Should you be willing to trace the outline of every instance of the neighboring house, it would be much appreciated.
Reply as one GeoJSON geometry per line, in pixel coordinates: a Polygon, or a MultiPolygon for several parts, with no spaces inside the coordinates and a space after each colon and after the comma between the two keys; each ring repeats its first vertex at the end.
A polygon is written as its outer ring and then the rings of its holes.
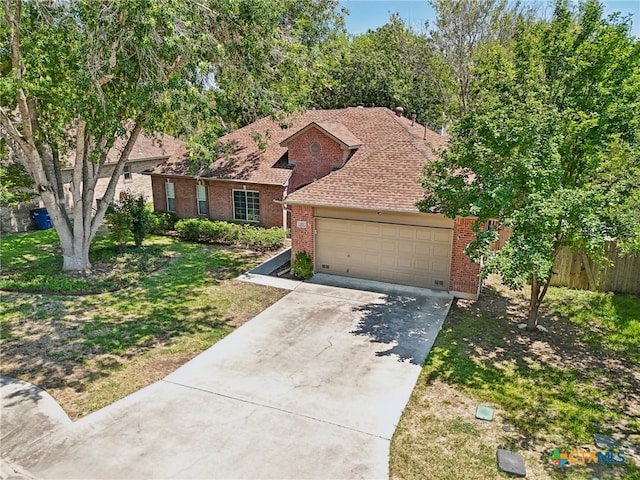
{"type": "MultiPolygon", "coordinates": [[[[114,196],[114,200],[118,201],[126,190],[136,194],[143,194],[149,203],[153,198],[150,178],[141,172],[154,167],[160,163],[169,159],[174,152],[184,148],[184,142],[170,136],[162,134],[151,136],[140,134],[126,162],[123,173],[119,177],[114,196]]],[[[36,228],[30,213],[32,208],[45,207],[37,195],[32,202],[20,204],[13,207],[0,207],[0,228],[2,232],[20,232],[36,228]]],[[[94,208],[104,195],[121,151],[125,145],[126,138],[119,138],[108,153],[106,162],[102,168],[100,176],[96,184],[94,199],[94,208]]],[[[64,159],[67,166],[62,169],[65,196],[68,206],[72,207],[73,203],[70,188],[73,171],[73,158],[71,155],[64,159]]]]}
{"type": "Polygon", "coordinates": [[[434,158],[434,150],[446,146],[445,138],[402,116],[402,110],[355,107],[337,110],[311,110],[280,121],[265,118],[221,138],[218,145],[220,155],[207,167],[195,167],[185,148],[147,173],[152,176],[153,198],[156,210],[174,212],[180,217],[199,217],[250,222],[268,227],[282,226],[291,227],[292,257],[303,250],[313,258],[315,272],[334,274],[449,291],[462,298],[476,298],[479,291],[478,266],[465,256],[464,248],[474,237],[471,227],[473,219],[449,219],[440,214],[419,212],[415,205],[424,193],[419,181],[424,165],[434,158]]]}
{"type": "MultiPolygon", "coordinates": [[[[124,170],[118,179],[114,196],[115,201],[119,200],[124,192],[144,195],[147,201],[151,202],[153,197],[150,178],[141,173],[169,159],[173,153],[184,148],[184,142],[168,135],[158,134],[151,136],[141,133],[125,163],[124,170]]],[[[101,200],[105,193],[121,152],[126,143],[126,138],[121,136],[107,154],[107,160],[103,166],[100,177],[96,184],[94,199],[94,207],[101,200]]],[[[65,195],[70,206],[73,204],[70,188],[73,171],[72,157],[67,167],[63,168],[63,182],[65,186],[65,195]]]]}

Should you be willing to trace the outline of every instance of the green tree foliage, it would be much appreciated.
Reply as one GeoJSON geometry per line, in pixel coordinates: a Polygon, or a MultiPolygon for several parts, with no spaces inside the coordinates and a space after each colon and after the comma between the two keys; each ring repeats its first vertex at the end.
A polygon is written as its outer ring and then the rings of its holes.
{"type": "Polygon", "coordinates": [[[440,125],[442,111],[441,96],[431,76],[433,58],[425,37],[418,34],[404,24],[398,15],[391,15],[389,22],[380,28],[357,36],[350,42],[344,37],[333,45],[337,54],[330,64],[326,65],[326,71],[315,97],[314,104],[321,108],[340,108],[359,105],[368,106],[385,106],[392,109],[397,106],[402,106],[407,114],[415,113],[419,121],[432,125],[440,125]]]}
{"type": "MultiPolygon", "coordinates": [[[[21,158],[54,222],[61,244],[64,270],[84,270],[90,268],[89,247],[111,201],[125,162],[143,127],[148,134],[176,124],[172,112],[187,111],[203,125],[212,125],[214,132],[225,127],[211,113],[220,112],[218,119],[231,118],[242,120],[272,110],[291,106],[279,101],[305,82],[294,75],[307,69],[306,64],[288,76],[283,73],[293,68],[296,56],[286,53],[314,43],[317,36],[332,29],[335,1],[229,0],[193,2],[185,0],[107,0],[37,1],[3,0],[3,14],[0,19],[0,135],[21,158]],[[101,205],[93,210],[95,185],[102,175],[108,152],[119,138],[123,144],[101,205]],[[72,206],[66,202],[62,167],[74,165],[70,191],[72,206]],[[213,91],[215,110],[198,108],[205,105],[201,93],[208,88],[213,91]],[[251,110],[246,118],[239,112],[227,113],[230,104],[251,110]],[[276,88],[284,78],[284,86],[276,88]]],[[[187,134],[200,133],[189,127],[187,134]]]]}
{"type": "Polygon", "coordinates": [[[450,148],[442,153],[440,160],[426,167],[423,183],[427,195],[419,206],[424,212],[439,207],[449,216],[478,216],[476,224],[479,231],[488,219],[498,219],[502,225],[513,228],[513,234],[501,251],[491,253],[489,247],[497,232],[491,229],[479,233],[467,252],[474,258],[485,257],[483,273],[498,272],[509,287],[518,288],[527,282],[532,286],[528,327],[535,329],[538,309],[549,286],[555,256],[561,247],[583,248],[594,258],[602,257],[603,240],[608,237],[624,239],[630,247],[637,246],[640,235],[638,188],[640,129],[640,43],[630,35],[630,19],[614,17],[603,19],[601,6],[595,0],[581,3],[577,12],[572,12],[563,1],[556,3],[553,19],[529,25],[521,24],[510,49],[496,45],[485,53],[477,68],[477,105],[465,115],[454,128],[450,148]]]}
{"type": "Polygon", "coordinates": [[[437,86],[444,112],[448,121],[460,118],[470,107],[473,101],[472,93],[475,82],[474,73],[474,66],[481,57],[483,49],[488,45],[495,42],[505,45],[513,36],[517,22],[532,20],[533,12],[519,3],[506,0],[428,0],[436,13],[435,28],[431,29],[428,36],[428,44],[431,55],[431,68],[427,73],[432,83],[437,86]]]}
{"type": "Polygon", "coordinates": [[[26,171],[23,166],[18,163],[12,162],[5,162],[0,161],[0,206],[13,206],[32,200],[36,195],[33,186],[33,181],[26,171]]]}

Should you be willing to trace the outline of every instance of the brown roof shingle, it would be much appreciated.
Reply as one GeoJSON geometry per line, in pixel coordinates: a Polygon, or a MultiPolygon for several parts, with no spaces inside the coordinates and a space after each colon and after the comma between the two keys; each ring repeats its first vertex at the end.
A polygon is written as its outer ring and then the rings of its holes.
{"type": "Polygon", "coordinates": [[[435,157],[434,150],[446,146],[447,139],[404,117],[397,117],[394,112],[385,108],[352,108],[340,111],[339,121],[362,140],[362,145],[342,168],[295,192],[286,198],[288,203],[400,211],[417,212],[416,203],[425,194],[419,182],[424,165],[435,157]]]}
{"type": "Polygon", "coordinates": [[[320,121],[322,122],[313,122],[304,127],[285,139],[279,144],[285,148],[295,138],[310,128],[317,127],[325,133],[334,138],[338,142],[351,149],[356,148],[362,145],[362,142],[349,131],[343,124],[336,122],[320,121]]]}
{"type": "Polygon", "coordinates": [[[311,110],[290,116],[280,122],[269,118],[265,118],[220,138],[218,144],[222,153],[206,168],[193,169],[186,148],[181,149],[168,160],[151,170],[150,174],[195,176],[248,182],[286,185],[292,172],[282,160],[288,149],[279,145],[313,122],[346,145],[358,148],[343,167],[287,196],[287,203],[350,207],[402,211],[418,211],[414,204],[424,196],[419,180],[424,164],[434,158],[433,149],[445,147],[447,139],[404,117],[398,117],[391,110],[381,107],[368,108],[351,107],[337,110],[311,110]],[[257,137],[267,140],[268,146],[261,151],[258,147],[257,137]]]}

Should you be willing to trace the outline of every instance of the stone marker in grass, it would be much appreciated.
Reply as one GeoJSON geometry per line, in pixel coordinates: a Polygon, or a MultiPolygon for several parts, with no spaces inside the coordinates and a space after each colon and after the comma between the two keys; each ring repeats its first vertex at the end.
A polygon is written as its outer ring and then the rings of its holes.
{"type": "Polygon", "coordinates": [[[594,436],[595,443],[598,448],[605,450],[619,448],[620,444],[617,440],[610,436],[596,433],[594,436]]]}
{"type": "Polygon", "coordinates": [[[476,411],[475,415],[477,419],[485,420],[487,421],[491,421],[493,420],[494,412],[493,408],[490,407],[485,405],[478,405],[476,409],[476,411]]]}
{"type": "Polygon", "coordinates": [[[497,452],[498,469],[506,473],[520,477],[526,477],[526,470],[523,456],[518,453],[499,448],[497,452]]]}

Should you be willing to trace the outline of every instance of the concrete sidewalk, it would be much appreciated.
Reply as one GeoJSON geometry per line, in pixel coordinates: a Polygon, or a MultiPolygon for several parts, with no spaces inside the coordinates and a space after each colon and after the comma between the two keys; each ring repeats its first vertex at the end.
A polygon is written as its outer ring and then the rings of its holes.
{"type": "Polygon", "coordinates": [[[391,294],[377,293],[304,283],[274,305],[163,380],[74,423],[59,422],[48,435],[32,441],[27,448],[7,454],[38,478],[82,479],[195,478],[387,478],[389,441],[419,374],[423,362],[448,311],[451,297],[417,290],[391,294]]]}

